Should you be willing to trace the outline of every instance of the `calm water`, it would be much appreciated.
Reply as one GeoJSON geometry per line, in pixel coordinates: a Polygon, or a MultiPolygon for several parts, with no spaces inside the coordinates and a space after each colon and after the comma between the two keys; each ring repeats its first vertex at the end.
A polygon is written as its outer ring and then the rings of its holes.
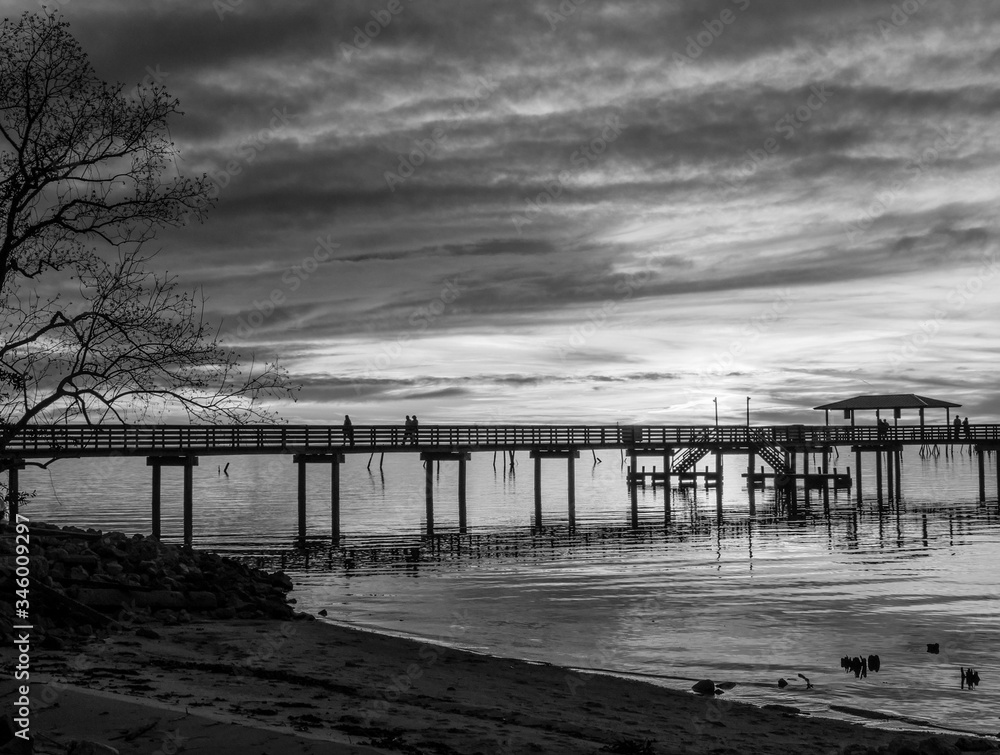
{"type": "MultiPolygon", "coordinates": [[[[725,698],[791,704],[816,713],[846,717],[829,706],[849,706],[986,734],[1000,731],[1000,603],[997,599],[1000,538],[995,459],[987,465],[987,505],[978,504],[976,464],[969,456],[923,459],[911,448],[904,459],[902,503],[880,506],[868,495],[860,502],[841,490],[826,511],[818,497],[791,522],[769,491],[758,495],[756,516],[750,516],[740,457],[728,457],[723,519],[716,518],[715,491],[675,492],[669,525],[664,520],[662,490],[640,491],[640,530],[629,529],[629,499],[618,451],[600,451],[601,464],[584,455],[577,463],[577,531],[566,531],[565,462],[543,461],[546,534],[532,536],[533,464],[522,454],[513,477],[487,453],[473,455],[468,484],[470,536],[457,537],[457,465],[443,463],[435,482],[437,541],[422,541],[424,478],[416,456],[387,456],[382,472],[364,456],[349,456],[342,470],[344,549],[329,548],[329,471],[320,465],[309,466],[309,558],[295,551],[296,467],[287,457],[203,458],[194,475],[196,545],[264,556],[266,565],[284,565],[295,580],[299,609],[327,611],[342,622],[432,638],[490,653],[639,675],[679,689],[702,677],[739,683],[725,698]],[[882,670],[861,680],[840,670],[841,655],[879,654],[882,670]],[[959,666],[979,669],[983,684],[973,691],[959,689],[959,666]],[[927,654],[927,643],[940,643],[941,654],[927,654]],[[783,691],[774,686],[781,676],[793,683],[783,691]],[[800,672],[815,685],[805,691],[800,672]],[[218,467],[230,462],[228,478],[218,467]]],[[[39,492],[25,512],[36,519],[148,533],[150,473],[142,458],[59,462],[49,470],[25,470],[22,485],[39,492]]],[[[181,469],[164,468],[164,538],[179,539],[181,531],[181,469]]],[[[850,460],[846,453],[832,464],[843,468],[850,460]]],[[[873,470],[865,469],[866,485],[874,483],[873,470]]]]}

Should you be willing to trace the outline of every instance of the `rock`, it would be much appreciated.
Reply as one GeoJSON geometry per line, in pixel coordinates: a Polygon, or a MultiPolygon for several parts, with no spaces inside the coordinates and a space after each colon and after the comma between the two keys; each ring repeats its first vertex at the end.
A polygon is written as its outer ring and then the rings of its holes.
{"type": "Polygon", "coordinates": [[[100,558],[96,553],[91,552],[82,554],[68,554],[60,560],[66,564],[72,566],[81,566],[87,569],[95,569],[100,562],[100,558]]]}
{"type": "Polygon", "coordinates": [[[716,691],[716,687],[714,681],[707,679],[699,681],[692,686],[692,690],[697,694],[708,695],[714,695],[716,691]]]}
{"type": "Polygon", "coordinates": [[[960,750],[954,745],[940,738],[928,737],[917,744],[919,755],[960,755],[960,750]]]}
{"type": "Polygon", "coordinates": [[[934,644],[927,643],[927,652],[934,654],[939,654],[940,650],[939,649],[939,643],[932,643],[934,644]]]}
{"type": "Polygon", "coordinates": [[[112,576],[116,576],[122,574],[124,571],[124,567],[116,561],[110,561],[103,564],[103,568],[105,573],[112,576]]]}
{"type": "Polygon", "coordinates": [[[145,638],[150,639],[157,640],[161,638],[161,635],[155,631],[146,627],[139,627],[135,632],[136,636],[145,638]]]}
{"type": "Polygon", "coordinates": [[[267,577],[269,583],[286,591],[289,591],[293,589],[293,584],[291,579],[283,572],[275,572],[267,577]]]}
{"type": "Polygon", "coordinates": [[[214,593],[207,591],[192,591],[187,594],[187,600],[188,610],[199,611],[212,611],[218,608],[218,598],[214,593]]]}
{"type": "Polygon", "coordinates": [[[787,686],[788,686],[788,682],[783,678],[779,678],[777,685],[779,688],[783,688],[787,686]]]}
{"type": "Polygon", "coordinates": [[[956,745],[959,751],[964,752],[979,752],[994,751],[998,749],[995,743],[988,740],[963,736],[956,739],[956,745]]]}
{"type": "Polygon", "coordinates": [[[52,634],[47,634],[41,644],[42,649],[60,651],[65,650],[65,644],[62,639],[52,634]]]}
{"type": "Polygon", "coordinates": [[[119,750],[106,744],[86,740],[82,741],[72,741],[69,746],[67,751],[67,755],[119,755],[119,750]]]}

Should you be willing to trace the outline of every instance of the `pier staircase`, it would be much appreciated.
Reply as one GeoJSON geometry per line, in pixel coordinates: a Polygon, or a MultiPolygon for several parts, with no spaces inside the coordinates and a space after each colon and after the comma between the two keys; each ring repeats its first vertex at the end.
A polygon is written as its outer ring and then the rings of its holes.
{"type": "Polygon", "coordinates": [[[771,466],[775,473],[780,474],[787,474],[791,471],[785,460],[785,449],[781,446],[773,442],[766,439],[762,430],[752,429],[749,434],[749,438],[755,446],[755,452],[766,462],[771,466]]]}
{"type": "Polygon", "coordinates": [[[706,431],[694,439],[695,445],[687,448],[673,460],[672,471],[679,474],[690,472],[700,460],[712,450],[714,446],[714,433],[710,431],[706,431]]]}

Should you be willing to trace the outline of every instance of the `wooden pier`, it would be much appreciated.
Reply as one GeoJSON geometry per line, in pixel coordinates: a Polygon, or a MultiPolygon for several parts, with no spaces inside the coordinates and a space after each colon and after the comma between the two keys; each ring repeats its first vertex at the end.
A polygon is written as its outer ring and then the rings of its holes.
{"type": "Polygon", "coordinates": [[[800,487],[805,498],[818,489],[828,504],[830,490],[850,490],[853,482],[859,498],[862,493],[861,461],[865,454],[875,455],[875,488],[878,501],[899,499],[902,487],[901,451],[908,445],[930,448],[966,445],[978,455],[979,499],[986,502],[985,468],[987,455],[1000,450],[1000,425],[971,425],[960,433],[955,427],[924,425],[895,427],[808,425],[756,426],[619,426],[429,425],[408,433],[399,425],[356,426],[223,425],[34,425],[26,427],[0,451],[0,471],[7,470],[9,483],[8,517],[16,517],[20,470],[41,460],[118,456],[145,456],[152,471],[151,532],[160,536],[161,467],[183,467],[184,540],[191,542],[194,521],[191,476],[200,456],[256,454],[287,455],[298,467],[298,537],[306,541],[306,479],[308,465],[329,464],[331,472],[331,538],[340,540],[340,466],[351,456],[391,453],[418,454],[426,468],[426,531],[433,535],[435,497],[431,469],[434,464],[457,462],[459,530],[467,533],[466,466],[473,453],[502,453],[505,461],[521,450],[534,461],[534,527],[544,526],[541,484],[544,462],[566,461],[568,522],[575,525],[575,464],[582,450],[621,449],[630,459],[626,480],[631,493],[631,525],[638,526],[638,488],[660,486],[664,491],[664,518],[669,522],[672,490],[702,483],[716,490],[718,514],[722,512],[723,454],[746,456],[746,480],[751,513],[755,511],[755,491],[768,482],[787,493],[794,507],[800,487]],[[845,446],[855,453],[855,474],[829,469],[830,453],[845,446]],[[645,457],[657,461],[648,473],[638,462],[645,457]],[[698,471],[697,464],[711,454],[716,462],[698,471]],[[819,467],[809,470],[809,456],[821,456],[819,467]],[[755,471],[758,457],[771,469],[755,471]]]}

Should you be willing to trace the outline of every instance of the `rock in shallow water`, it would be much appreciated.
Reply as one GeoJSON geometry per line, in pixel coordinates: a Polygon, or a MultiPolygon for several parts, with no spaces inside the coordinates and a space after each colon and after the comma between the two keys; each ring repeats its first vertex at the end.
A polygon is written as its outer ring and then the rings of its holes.
{"type": "Polygon", "coordinates": [[[692,686],[692,689],[695,693],[705,695],[714,695],[716,692],[716,686],[713,680],[704,679],[699,681],[692,686]]]}

